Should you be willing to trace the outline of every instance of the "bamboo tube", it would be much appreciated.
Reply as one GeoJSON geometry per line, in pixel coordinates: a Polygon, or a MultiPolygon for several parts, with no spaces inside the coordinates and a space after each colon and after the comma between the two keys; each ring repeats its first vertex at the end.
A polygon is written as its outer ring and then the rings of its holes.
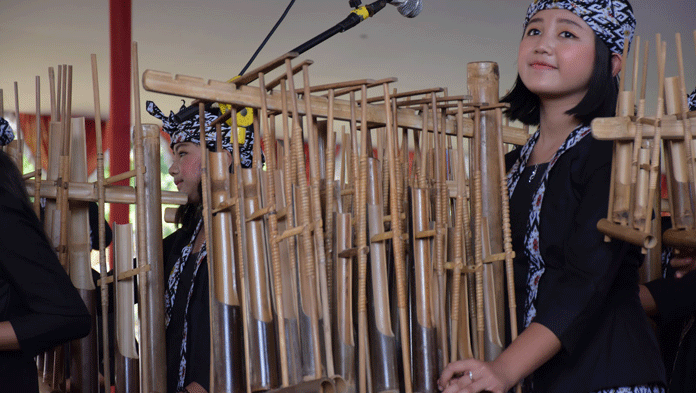
{"type": "MultiPolygon", "coordinates": [[[[162,248],[161,211],[159,194],[161,187],[159,165],[159,147],[157,143],[156,151],[149,151],[146,164],[144,144],[145,131],[141,123],[137,42],[133,42],[131,47],[132,67],[133,98],[135,122],[134,129],[134,156],[136,175],[136,222],[138,267],[142,268],[149,263],[150,271],[141,274],[138,283],[140,303],[146,307],[139,307],[140,321],[140,356],[142,369],[148,371],[141,374],[141,383],[144,390],[150,392],[164,392],[166,388],[166,376],[164,334],[164,312],[162,299],[164,298],[162,263],[162,248]],[[152,164],[150,172],[145,176],[147,165],[152,164]]],[[[150,135],[158,135],[154,139],[159,142],[158,133],[155,127],[147,127],[150,135]]]]}
{"type": "MultiPolygon", "coordinates": [[[[139,392],[139,358],[135,343],[135,323],[133,309],[135,302],[134,292],[135,286],[134,277],[126,279],[119,279],[114,286],[116,303],[115,308],[115,317],[114,326],[117,326],[115,345],[117,353],[114,358],[116,362],[116,376],[115,380],[116,392],[139,392]]],[[[114,274],[116,278],[122,272],[130,270],[133,265],[132,224],[114,224],[114,274]]]]}
{"type": "MultiPolygon", "coordinates": [[[[355,93],[351,92],[349,96],[351,104],[350,135],[350,145],[348,153],[349,158],[348,162],[352,169],[348,171],[349,177],[349,184],[354,192],[350,198],[350,210],[355,218],[358,211],[357,206],[357,197],[358,195],[360,178],[359,149],[357,129],[357,103],[355,97],[355,93]]],[[[355,229],[359,232],[358,228],[355,229]]]]}
{"type": "Polygon", "coordinates": [[[205,105],[202,101],[198,103],[199,115],[199,134],[201,137],[201,143],[199,144],[201,160],[200,164],[201,180],[201,189],[202,193],[201,197],[203,226],[197,236],[202,237],[203,241],[200,252],[206,252],[207,265],[208,269],[208,301],[209,335],[210,333],[209,344],[211,349],[209,355],[209,390],[213,392],[219,391],[216,384],[218,375],[215,363],[215,356],[213,348],[215,348],[215,331],[218,326],[218,316],[217,309],[213,309],[215,288],[213,278],[213,261],[220,260],[215,256],[216,246],[214,241],[212,217],[211,207],[212,203],[210,171],[210,156],[207,148],[206,135],[206,126],[205,105]]]}
{"type": "Polygon", "coordinates": [[[56,121],[58,116],[57,112],[56,95],[55,76],[55,72],[53,67],[49,67],[48,71],[49,75],[49,95],[51,115],[51,122],[56,121]]]}
{"type": "MultiPolygon", "coordinates": [[[[390,195],[391,201],[392,230],[393,234],[392,241],[395,259],[395,271],[397,282],[397,292],[400,323],[399,329],[401,333],[402,349],[402,361],[404,380],[404,388],[407,393],[412,392],[411,366],[411,360],[409,342],[408,315],[406,288],[406,277],[402,238],[401,223],[398,210],[397,194],[393,191],[390,195]]],[[[389,97],[389,88],[387,83],[383,83],[385,99],[385,108],[387,121],[386,126],[390,167],[390,189],[396,190],[396,145],[395,127],[392,126],[391,120],[391,100],[389,97]]]]}
{"type": "Polygon", "coordinates": [[[40,94],[40,77],[36,75],[36,137],[35,141],[36,145],[35,154],[35,175],[34,179],[35,189],[33,206],[37,217],[40,217],[40,199],[39,190],[40,192],[42,166],[41,153],[42,148],[41,143],[41,118],[40,101],[41,103],[40,94]]]}
{"type": "MultiPolygon", "coordinates": [[[[97,185],[98,226],[99,242],[98,246],[99,254],[100,278],[102,283],[100,286],[100,302],[102,314],[102,349],[104,369],[104,378],[110,385],[111,377],[110,356],[109,339],[109,314],[108,316],[109,303],[108,288],[105,283],[107,269],[105,247],[106,249],[105,236],[106,231],[105,222],[105,206],[104,171],[104,159],[102,139],[100,99],[96,55],[92,53],[91,58],[91,64],[93,88],[95,131],[97,163],[97,185]]],[[[52,113],[54,98],[52,86],[51,91],[52,113]]],[[[52,67],[50,73],[52,77],[52,67]]],[[[134,366],[129,369],[135,369],[134,366]]],[[[118,393],[124,392],[124,389],[118,393]]]]}
{"type": "MultiPolygon", "coordinates": [[[[59,261],[69,274],[69,267],[67,259],[68,209],[69,208],[66,187],[69,183],[69,154],[71,107],[69,100],[71,100],[72,93],[71,89],[72,83],[72,66],[62,65],[62,89],[61,93],[62,101],[60,121],[60,134],[59,138],[60,142],[59,175],[57,182],[58,186],[57,210],[53,220],[54,235],[58,236],[58,251],[59,261]]],[[[51,385],[54,389],[63,387],[65,382],[64,369],[65,354],[63,346],[54,347],[53,358],[53,366],[51,380],[51,385]]]]}
{"type": "Polygon", "coordinates": [[[275,184],[276,158],[275,134],[271,132],[271,128],[268,119],[268,113],[266,101],[266,93],[265,82],[263,73],[258,73],[262,106],[261,111],[260,118],[263,125],[264,147],[267,153],[266,156],[268,195],[266,199],[266,203],[269,208],[267,219],[269,226],[269,245],[271,252],[271,258],[275,299],[276,301],[276,311],[278,323],[278,331],[283,333],[278,334],[278,339],[280,355],[281,377],[281,386],[285,387],[289,385],[288,357],[285,333],[285,320],[283,304],[283,288],[279,246],[276,240],[278,236],[278,228],[276,204],[276,188],[275,184]]]}
{"type": "MultiPolygon", "coordinates": [[[[72,84],[72,66],[68,66],[66,73],[63,65],[64,70],[63,74],[63,78],[66,88],[63,92],[63,104],[64,110],[61,119],[61,144],[60,169],[60,175],[57,181],[59,189],[57,201],[58,209],[60,213],[60,240],[58,253],[61,264],[69,273],[67,247],[68,243],[68,214],[69,204],[67,194],[67,187],[70,181],[70,131],[72,84]]],[[[62,370],[59,371],[54,368],[54,386],[62,384],[62,370]]]]}
{"type": "Polygon", "coordinates": [[[437,111],[437,99],[435,95],[431,95],[430,109],[432,110],[434,147],[435,193],[435,256],[435,269],[437,277],[437,306],[436,311],[438,324],[437,328],[439,349],[441,356],[439,357],[440,363],[440,368],[443,369],[448,358],[447,326],[445,306],[446,292],[446,278],[444,266],[446,258],[446,227],[447,229],[444,202],[441,193],[445,174],[444,159],[444,149],[438,125],[439,121],[439,117],[437,111]]]}
{"type": "MultiPolygon", "coordinates": [[[[249,365],[251,364],[249,322],[249,301],[247,291],[247,275],[245,271],[245,265],[247,260],[247,243],[245,219],[245,210],[242,203],[238,202],[236,205],[236,216],[237,242],[239,253],[242,257],[238,259],[239,290],[241,295],[242,309],[244,350],[245,370],[246,392],[251,393],[251,374],[249,365]]],[[[244,201],[244,190],[242,174],[241,159],[238,138],[232,137],[233,148],[234,176],[236,181],[237,201],[244,201]]],[[[233,105],[230,110],[232,123],[231,128],[234,133],[237,129],[237,110],[233,105]]]]}
{"type": "MultiPolygon", "coordinates": [[[[466,180],[464,162],[463,137],[463,126],[461,120],[463,117],[463,102],[458,100],[457,129],[458,133],[457,138],[457,161],[456,165],[457,185],[457,191],[455,207],[454,256],[455,267],[453,273],[452,284],[450,296],[451,298],[450,327],[451,331],[450,340],[450,362],[456,361],[458,357],[459,320],[460,316],[460,300],[461,272],[464,261],[464,257],[466,249],[463,231],[464,226],[468,224],[464,222],[464,215],[465,203],[464,189],[466,185],[466,180]]],[[[463,335],[465,341],[468,341],[468,330],[463,335]]],[[[468,311],[465,319],[468,319],[468,311]]]]}
{"type": "Polygon", "coordinates": [[[370,347],[370,361],[372,374],[372,389],[376,392],[395,392],[399,390],[399,383],[397,371],[397,362],[394,361],[397,353],[397,344],[392,325],[388,276],[387,246],[383,241],[375,240],[375,236],[384,233],[384,226],[382,202],[381,177],[380,165],[377,159],[369,157],[367,161],[366,203],[369,250],[370,278],[371,284],[366,287],[366,300],[369,304],[368,309],[368,327],[370,347]]]}
{"type": "Polygon", "coordinates": [[[336,301],[335,312],[331,321],[334,328],[334,344],[333,352],[335,363],[335,372],[343,377],[347,386],[346,393],[355,393],[356,387],[355,347],[353,321],[352,258],[345,258],[339,257],[340,253],[352,247],[352,236],[351,213],[336,212],[336,229],[334,238],[336,259],[334,272],[335,276],[334,297],[336,301]]]}
{"type": "MultiPolygon", "coordinates": [[[[296,240],[295,236],[289,236],[283,245],[289,251],[283,254],[287,256],[287,261],[282,266],[284,270],[283,276],[288,289],[287,294],[283,299],[284,314],[287,319],[285,323],[286,329],[286,341],[293,347],[288,352],[289,383],[295,384],[301,380],[302,375],[300,334],[298,320],[298,298],[296,240]]],[[[283,143],[283,166],[281,180],[283,191],[282,203],[286,210],[285,223],[281,225],[285,230],[295,227],[294,197],[292,189],[296,171],[292,157],[291,140],[288,125],[288,113],[287,102],[286,79],[281,79],[280,84],[280,91],[282,99],[282,121],[283,143]]]]}
{"type": "Polygon", "coordinates": [[[411,287],[412,294],[411,309],[414,316],[411,327],[413,354],[413,390],[419,392],[432,392],[436,390],[435,381],[439,373],[437,343],[437,333],[435,329],[432,302],[432,280],[433,270],[431,256],[431,239],[420,235],[430,229],[430,212],[429,189],[425,188],[412,188],[410,192],[412,229],[410,243],[412,247],[413,268],[414,272],[411,287]]]}
{"type": "MultiPolygon", "coordinates": [[[[661,132],[659,123],[655,130],[651,155],[650,179],[648,199],[645,216],[647,217],[649,213],[649,209],[651,209],[657,196],[657,188],[660,169],[660,132],[661,132]]],[[[663,117],[664,109],[665,84],[664,79],[666,56],[666,44],[662,43],[659,33],[656,36],[658,63],[658,79],[659,77],[656,117],[658,121],[663,117]]],[[[650,234],[651,226],[651,221],[646,219],[646,232],[650,234]]]]}
{"type": "MultiPolygon", "coordinates": [[[[54,192],[53,199],[47,199],[44,212],[45,219],[44,224],[44,229],[52,246],[57,250],[59,245],[60,229],[60,220],[56,202],[56,195],[59,191],[55,185],[49,188],[54,192]]],[[[60,125],[57,121],[50,124],[49,141],[49,149],[47,173],[47,180],[54,184],[59,175],[60,143],[61,136],[60,131],[60,125]]],[[[44,353],[44,363],[43,374],[41,377],[42,382],[53,387],[54,349],[50,349],[44,353]]],[[[33,190],[29,190],[35,185],[31,182],[26,183],[28,193],[33,195],[33,190]]],[[[43,182],[42,187],[48,188],[48,184],[43,182]]]]}
{"type": "Polygon", "coordinates": [[[319,291],[318,298],[320,302],[322,314],[325,351],[326,376],[334,376],[334,368],[332,352],[331,328],[329,325],[330,317],[328,300],[327,267],[324,238],[324,227],[322,218],[320,189],[321,185],[321,174],[318,161],[319,157],[319,149],[316,130],[311,109],[310,92],[308,65],[302,67],[303,73],[305,106],[308,110],[305,117],[308,136],[310,171],[310,188],[311,196],[312,220],[314,227],[314,232],[319,282],[319,291]]]}
{"type": "MultiPolygon", "coordinates": [[[[482,196],[499,194],[501,181],[501,171],[496,157],[498,153],[498,145],[504,142],[497,139],[496,126],[496,116],[488,111],[483,113],[479,112],[480,120],[474,119],[474,123],[479,123],[480,129],[479,142],[475,143],[476,149],[482,149],[477,158],[479,165],[481,188],[476,192],[481,194],[481,213],[486,215],[480,218],[481,238],[481,262],[491,255],[497,255],[503,251],[503,243],[500,219],[502,212],[501,201],[497,198],[483,198],[482,196]]],[[[484,298],[485,315],[479,316],[485,319],[486,341],[485,358],[490,361],[502,352],[504,339],[504,281],[505,273],[502,261],[484,264],[482,274],[484,298]]],[[[468,86],[474,103],[479,103],[498,104],[498,69],[497,64],[488,62],[468,63],[468,86]]]]}
{"type": "MultiPolygon", "coordinates": [[[[89,208],[87,202],[71,202],[70,207],[69,222],[68,253],[70,267],[69,271],[72,283],[80,294],[92,317],[92,328],[86,337],[71,342],[71,391],[80,392],[94,392],[98,389],[96,315],[96,292],[91,271],[89,213],[89,208]]],[[[71,120],[70,165],[70,178],[79,181],[87,181],[87,171],[85,122],[85,118],[76,118],[71,120]]]]}
{"type": "MultiPolygon", "coordinates": [[[[507,282],[510,334],[511,341],[515,340],[518,334],[514,278],[514,270],[513,263],[514,253],[512,249],[512,241],[509,200],[509,192],[507,182],[505,163],[505,156],[502,143],[498,144],[498,154],[501,182],[500,186],[502,218],[503,246],[505,257],[505,270],[507,282]]],[[[502,142],[502,110],[498,108],[495,111],[498,136],[498,140],[502,142]]],[[[521,383],[516,384],[516,393],[522,393],[522,388],[521,383]]]]}
{"type": "Polygon", "coordinates": [[[248,281],[248,291],[250,302],[250,322],[249,326],[250,338],[251,363],[247,365],[251,370],[251,380],[252,390],[264,390],[277,387],[278,383],[277,376],[275,329],[274,317],[271,303],[272,299],[269,282],[263,225],[263,221],[248,219],[251,214],[261,208],[260,199],[261,195],[259,187],[260,171],[254,168],[242,169],[242,175],[244,182],[244,198],[243,205],[245,209],[246,225],[247,242],[244,247],[247,247],[246,274],[248,281]]]}
{"type": "MultiPolygon", "coordinates": [[[[647,159],[643,153],[645,150],[643,149],[642,132],[637,132],[633,142],[633,153],[631,165],[631,174],[632,188],[637,195],[632,200],[632,204],[630,208],[631,213],[630,217],[631,225],[635,228],[640,229],[644,228],[644,222],[646,218],[642,216],[642,204],[647,202],[646,198],[640,198],[644,194],[640,190],[648,190],[641,185],[645,177],[645,171],[641,169],[645,159],[647,159]]],[[[640,47],[640,37],[636,37],[636,49],[634,52],[634,64],[633,68],[634,80],[633,84],[635,93],[637,93],[638,62],[640,47]]],[[[643,101],[642,112],[640,106],[637,114],[638,118],[644,116],[644,95],[645,86],[642,87],[643,91],[639,99],[643,101]]],[[[644,61],[644,70],[647,66],[647,61],[644,61]]],[[[647,42],[646,43],[646,55],[648,51],[647,42]]],[[[647,180],[645,184],[647,187],[647,180]]]]}
{"type": "MultiPolygon", "coordinates": [[[[300,206],[299,211],[300,225],[305,228],[301,236],[302,245],[304,253],[304,260],[300,265],[299,271],[301,279],[302,307],[303,311],[309,318],[311,347],[306,349],[311,350],[309,363],[303,363],[305,376],[312,372],[314,378],[318,379],[322,376],[321,357],[321,350],[319,334],[319,312],[315,284],[317,278],[316,273],[314,254],[314,247],[312,243],[310,216],[310,197],[307,182],[303,144],[302,130],[299,120],[297,98],[296,94],[292,93],[293,134],[292,138],[295,163],[297,170],[297,176],[300,206]]],[[[286,61],[287,79],[290,92],[295,91],[292,69],[289,59],[286,61]]],[[[307,122],[311,127],[311,118],[307,122]]]]}
{"type": "Polygon", "coordinates": [[[477,119],[479,118],[480,114],[477,109],[474,115],[474,134],[473,143],[474,147],[471,155],[473,163],[472,167],[474,172],[473,181],[473,191],[474,223],[473,227],[475,266],[476,313],[477,335],[477,351],[478,359],[483,361],[485,359],[484,336],[484,316],[483,287],[483,267],[482,220],[483,213],[482,208],[481,167],[480,159],[481,153],[477,146],[481,145],[481,138],[477,119]]]}
{"type": "MultiPolygon", "coordinates": [[[[692,228],[694,224],[693,210],[690,192],[690,173],[689,167],[690,151],[689,147],[691,140],[688,122],[684,122],[685,128],[684,140],[665,141],[665,156],[667,163],[670,193],[670,203],[673,215],[672,219],[674,228],[683,229],[692,228]]],[[[679,87],[679,77],[665,78],[664,87],[665,91],[666,115],[672,115],[678,113],[683,113],[682,103],[686,104],[679,87]]]]}
{"type": "MultiPolygon", "coordinates": [[[[328,96],[327,130],[326,155],[325,202],[324,215],[326,219],[325,253],[327,262],[327,279],[333,279],[334,259],[333,254],[334,235],[333,237],[334,225],[334,207],[335,203],[334,199],[335,191],[335,167],[336,135],[334,129],[334,89],[329,89],[328,96]]],[[[333,285],[328,285],[329,293],[330,298],[325,299],[331,309],[333,309],[332,292],[333,285]]],[[[326,320],[327,325],[330,320],[326,320]]]]}
{"type": "Polygon", "coordinates": [[[64,85],[64,80],[62,76],[65,70],[64,70],[62,65],[58,65],[58,73],[57,78],[58,84],[56,87],[56,116],[54,121],[59,121],[63,115],[63,106],[62,108],[64,85]]]}
{"type": "MultiPolygon", "coordinates": [[[[367,87],[363,84],[361,87],[362,107],[361,126],[361,139],[358,168],[359,174],[356,178],[355,209],[357,217],[358,274],[358,303],[357,307],[358,315],[358,335],[359,341],[358,345],[359,357],[359,392],[363,393],[368,391],[367,378],[368,369],[367,364],[367,314],[366,291],[367,269],[367,233],[366,210],[367,166],[367,126],[366,115],[367,111],[366,102],[367,87]]],[[[353,135],[358,131],[354,130],[353,135]]]]}

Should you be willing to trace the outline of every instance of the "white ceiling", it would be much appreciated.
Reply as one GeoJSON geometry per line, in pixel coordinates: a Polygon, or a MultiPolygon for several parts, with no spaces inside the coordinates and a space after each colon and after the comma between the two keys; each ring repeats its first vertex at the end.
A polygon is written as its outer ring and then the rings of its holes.
{"type": "MultiPolygon", "coordinates": [[[[516,51],[528,0],[424,0],[423,12],[414,19],[404,18],[391,6],[347,32],[337,35],[301,56],[315,61],[311,69],[312,84],[367,78],[397,77],[400,81],[394,86],[401,91],[433,87],[447,87],[450,94],[466,94],[466,62],[493,61],[499,63],[501,92],[510,87],[516,74],[516,51]]],[[[4,110],[14,113],[14,81],[19,83],[20,112],[35,113],[35,76],[41,76],[42,112],[49,113],[48,84],[48,67],[66,64],[73,64],[73,114],[92,116],[94,112],[89,54],[96,53],[98,60],[103,118],[108,118],[109,87],[109,2],[105,0],[1,0],[0,5],[0,87],[4,92],[4,110]]],[[[290,0],[205,0],[196,2],[179,0],[132,0],[132,39],[138,42],[140,72],[150,69],[217,80],[227,80],[238,73],[287,6],[290,0]]],[[[638,23],[638,34],[650,40],[654,50],[655,33],[661,33],[668,44],[668,76],[677,74],[674,38],[676,31],[682,34],[688,90],[696,85],[696,57],[693,34],[696,24],[696,0],[632,0],[638,23]]],[[[350,11],[349,0],[297,0],[287,17],[253,64],[253,68],[279,56],[341,21],[350,11]]],[[[176,109],[182,104],[177,98],[141,91],[141,103],[153,98],[163,110],[176,109]]],[[[656,90],[654,56],[651,56],[649,92],[656,90]]],[[[145,113],[143,121],[150,122],[154,120],[145,113]]]]}

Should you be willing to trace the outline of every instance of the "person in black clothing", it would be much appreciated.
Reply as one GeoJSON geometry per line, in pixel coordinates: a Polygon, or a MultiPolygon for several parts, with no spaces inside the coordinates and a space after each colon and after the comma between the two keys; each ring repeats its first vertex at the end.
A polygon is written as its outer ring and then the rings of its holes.
{"type": "MultiPolygon", "coordinates": [[[[201,149],[200,120],[198,114],[189,120],[177,121],[172,112],[168,118],[149,100],[146,108],[149,113],[163,121],[163,129],[171,135],[171,147],[173,151],[173,161],[169,170],[179,191],[188,194],[188,203],[177,210],[176,221],[182,227],[164,239],[163,249],[164,257],[167,388],[168,392],[182,392],[199,393],[209,391],[210,355],[209,289],[205,228],[202,221],[201,188],[201,149]]],[[[204,140],[208,149],[215,151],[216,129],[208,125],[220,115],[213,107],[205,111],[206,134],[204,140]]],[[[251,166],[252,133],[247,129],[245,145],[240,148],[243,166],[251,166]]],[[[222,123],[222,144],[231,165],[233,148],[229,138],[232,133],[228,124],[222,123]]]]}
{"type": "MultiPolygon", "coordinates": [[[[696,363],[696,249],[672,250],[668,249],[663,252],[664,273],[663,277],[641,285],[640,292],[641,301],[647,314],[652,317],[656,324],[668,379],[668,392],[673,393],[687,393],[696,392],[696,373],[694,368],[696,363]]],[[[689,109],[696,112],[696,88],[688,97],[689,109]]],[[[663,229],[668,227],[672,224],[668,222],[662,225],[663,229]]]]}
{"type": "MultiPolygon", "coordinates": [[[[91,318],[85,305],[59,261],[45,234],[37,216],[30,205],[21,173],[5,153],[0,151],[0,226],[3,230],[0,236],[0,321],[0,386],[3,392],[39,392],[36,363],[33,357],[45,350],[71,340],[84,337],[90,332],[91,318]]],[[[0,145],[5,145],[15,138],[7,122],[0,117],[0,145]]]]}
{"type": "Polygon", "coordinates": [[[505,392],[524,378],[524,391],[545,392],[664,392],[664,369],[659,358],[659,349],[638,298],[638,270],[641,260],[638,248],[617,240],[607,243],[595,226],[607,213],[612,154],[612,141],[597,141],[591,135],[590,121],[597,117],[610,117],[614,115],[618,91],[616,76],[621,68],[625,33],[631,39],[636,24],[630,4],[625,0],[535,0],[528,9],[518,55],[518,77],[512,91],[500,101],[509,102],[508,118],[539,127],[523,147],[517,149],[507,155],[513,249],[515,253],[514,269],[519,336],[492,362],[470,359],[453,362],[445,368],[438,382],[444,393],[489,391],[499,393],[505,392]]]}

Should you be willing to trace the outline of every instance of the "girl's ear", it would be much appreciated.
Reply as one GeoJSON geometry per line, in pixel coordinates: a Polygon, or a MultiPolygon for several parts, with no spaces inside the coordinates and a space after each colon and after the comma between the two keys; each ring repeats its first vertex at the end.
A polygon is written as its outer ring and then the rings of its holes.
{"type": "Polygon", "coordinates": [[[612,71],[612,76],[617,76],[621,70],[623,65],[623,59],[621,55],[616,53],[612,53],[611,61],[612,71]]]}

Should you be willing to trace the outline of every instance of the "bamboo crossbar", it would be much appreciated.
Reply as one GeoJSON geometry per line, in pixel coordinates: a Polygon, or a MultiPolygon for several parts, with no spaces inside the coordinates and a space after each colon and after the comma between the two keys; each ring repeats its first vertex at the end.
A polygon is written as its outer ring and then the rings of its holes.
{"type": "MultiPolygon", "coordinates": [[[[146,70],[143,74],[143,88],[149,91],[231,104],[240,107],[248,106],[260,109],[261,105],[259,97],[258,87],[250,86],[241,86],[237,88],[229,83],[211,80],[207,81],[202,78],[178,75],[174,76],[170,73],[151,70],[146,70]]],[[[399,122],[396,126],[417,130],[423,130],[422,118],[412,109],[398,109],[396,115],[399,122]]],[[[504,130],[504,142],[520,145],[527,141],[528,135],[523,129],[506,126],[504,130]]],[[[334,115],[335,119],[349,121],[351,117],[350,112],[350,104],[349,100],[335,99],[334,115]]],[[[326,117],[328,112],[328,98],[311,96],[310,100],[312,113],[316,116],[326,117]]],[[[368,104],[367,123],[386,125],[385,113],[377,105],[368,104]]],[[[280,98],[280,93],[274,91],[267,95],[268,110],[281,112],[283,107],[280,98]]],[[[464,119],[464,136],[469,138],[473,137],[473,129],[472,122],[468,119],[464,119]]],[[[452,120],[447,120],[445,130],[448,135],[456,135],[456,130],[452,120]]],[[[297,101],[297,110],[299,115],[306,115],[305,102],[297,101]]],[[[432,131],[433,127],[432,119],[427,122],[427,129],[432,131]]],[[[356,114],[356,121],[362,121],[362,115],[359,110],[356,114]]],[[[290,98],[285,105],[291,106],[290,98]]]]}

